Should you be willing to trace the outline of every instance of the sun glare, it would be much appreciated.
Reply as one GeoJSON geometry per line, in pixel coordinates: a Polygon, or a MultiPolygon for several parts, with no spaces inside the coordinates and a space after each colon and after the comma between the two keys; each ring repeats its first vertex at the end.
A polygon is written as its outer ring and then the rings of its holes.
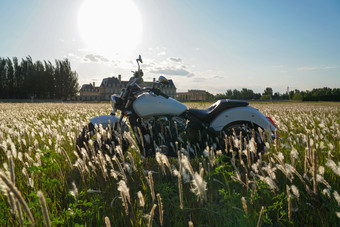
{"type": "Polygon", "coordinates": [[[130,0],[85,0],[80,9],[78,15],[78,26],[80,34],[88,49],[104,55],[125,54],[131,51],[141,42],[142,26],[141,16],[139,11],[135,4],[130,0]]]}

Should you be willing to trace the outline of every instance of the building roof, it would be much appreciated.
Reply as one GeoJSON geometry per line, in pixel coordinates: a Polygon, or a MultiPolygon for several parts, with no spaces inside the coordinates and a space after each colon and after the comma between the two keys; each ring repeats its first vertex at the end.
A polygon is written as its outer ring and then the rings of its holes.
{"type": "MultiPolygon", "coordinates": [[[[105,78],[103,79],[101,84],[100,87],[107,87],[113,84],[120,84],[125,85],[125,81],[119,81],[118,78],[114,77],[107,77],[109,78],[105,78]]],[[[127,85],[127,82],[126,83],[127,85]]]]}
{"type": "Polygon", "coordinates": [[[86,84],[82,85],[82,86],[80,90],[83,91],[86,89],[94,89],[93,85],[91,84],[86,84]]]}

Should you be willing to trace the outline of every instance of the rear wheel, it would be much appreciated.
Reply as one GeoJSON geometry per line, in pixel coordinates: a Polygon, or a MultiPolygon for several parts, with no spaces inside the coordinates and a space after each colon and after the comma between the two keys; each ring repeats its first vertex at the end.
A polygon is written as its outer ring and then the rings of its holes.
{"type": "Polygon", "coordinates": [[[255,153],[262,152],[264,149],[265,143],[264,139],[264,135],[262,134],[263,130],[262,128],[250,122],[233,122],[223,128],[222,132],[223,136],[227,135],[227,142],[226,140],[224,148],[231,149],[236,150],[240,149],[243,150],[248,147],[251,151],[255,153]]]}

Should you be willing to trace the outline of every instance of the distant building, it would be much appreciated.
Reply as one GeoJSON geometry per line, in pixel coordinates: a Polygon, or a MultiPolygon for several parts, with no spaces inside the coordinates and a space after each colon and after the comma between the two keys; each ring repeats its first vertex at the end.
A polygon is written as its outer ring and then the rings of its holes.
{"type": "MultiPolygon", "coordinates": [[[[118,77],[112,77],[104,78],[101,83],[100,87],[95,87],[95,83],[91,84],[83,84],[80,90],[80,94],[78,100],[83,101],[93,101],[97,100],[106,101],[110,100],[111,95],[114,94],[118,94],[121,92],[122,88],[126,87],[129,81],[122,81],[121,79],[121,75],[118,75],[118,77]]],[[[156,85],[156,88],[158,88],[164,93],[173,98],[177,97],[176,96],[176,88],[172,80],[169,80],[169,84],[167,85],[156,85]]],[[[153,82],[144,82],[139,86],[144,87],[152,86],[153,82]]]]}
{"type": "Polygon", "coordinates": [[[204,90],[188,90],[188,92],[178,92],[177,95],[177,100],[182,101],[206,101],[208,97],[207,94],[208,93],[204,90]]]}
{"type": "Polygon", "coordinates": [[[95,83],[91,84],[90,82],[90,84],[86,84],[82,85],[81,90],[80,88],[80,93],[79,100],[87,101],[96,100],[100,100],[98,95],[99,93],[99,87],[95,87],[95,83]]]}

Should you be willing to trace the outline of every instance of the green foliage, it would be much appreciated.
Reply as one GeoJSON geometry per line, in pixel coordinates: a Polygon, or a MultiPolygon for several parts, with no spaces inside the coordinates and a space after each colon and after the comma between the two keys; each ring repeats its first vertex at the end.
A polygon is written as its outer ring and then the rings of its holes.
{"type": "Polygon", "coordinates": [[[33,62],[31,57],[29,56],[19,62],[15,56],[12,61],[10,58],[0,58],[0,99],[27,99],[32,97],[39,99],[64,99],[74,97],[79,89],[78,80],[78,76],[76,72],[72,71],[69,60],[68,59],[60,60],[56,60],[56,66],[54,66],[49,62],[44,61],[44,63],[40,61],[33,62]]]}

